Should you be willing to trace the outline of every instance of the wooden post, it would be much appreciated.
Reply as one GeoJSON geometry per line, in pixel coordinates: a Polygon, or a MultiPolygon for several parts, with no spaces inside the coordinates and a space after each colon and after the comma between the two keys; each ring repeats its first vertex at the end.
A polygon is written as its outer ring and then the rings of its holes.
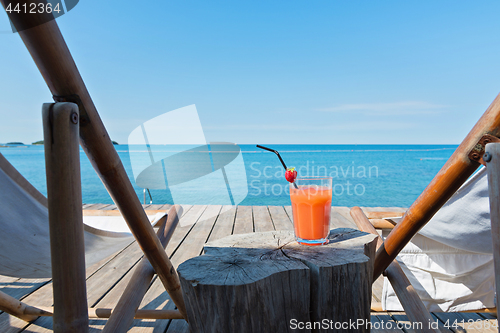
{"type": "MultiPolygon", "coordinates": [[[[73,101],[77,103],[80,109],[80,142],[93,166],[127,223],[130,229],[147,258],[154,268],[174,303],[185,317],[185,307],[178,275],[164,250],[149,221],[130,181],[123,165],[112,143],[73,59],[55,20],[25,30],[21,29],[43,19],[42,14],[17,15],[14,11],[8,15],[31,55],[56,101],[73,101]]],[[[8,0],[0,0],[4,7],[8,0]]],[[[29,2],[21,0],[20,5],[29,2]]],[[[40,0],[39,3],[46,3],[46,0],[40,0]]]]}
{"type": "Polygon", "coordinates": [[[480,165],[479,163],[470,159],[468,155],[476,146],[482,136],[488,134],[493,136],[500,137],[500,95],[498,95],[450,158],[422,193],[407,211],[403,218],[390,233],[383,244],[378,250],[375,258],[374,279],[376,279],[389,265],[403,248],[411,239],[432,217],[448,200],[468,178],[480,165]]]}
{"type": "MultiPolygon", "coordinates": [[[[117,304],[103,330],[103,333],[113,333],[126,332],[134,320],[134,316],[144,296],[148,289],[155,272],[153,268],[146,258],[142,258],[135,270],[124,292],[120,298],[117,304]]],[[[163,247],[166,247],[179,221],[179,217],[182,216],[182,208],[179,204],[170,208],[166,221],[160,221],[161,224],[157,234],[163,247]]]]}
{"type": "Polygon", "coordinates": [[[498,318],[499,311],[500,279],[500,143],[491,143],[486,145],[485,151],[490,155],[485,159],[487,168],[488,185],[489,191],[490,213],[493,247],[495,274],[496,289],[497,295],[496,299],[497,317],[498,318]]]}
{"type": "Polygon", "coordinates": [[[72,103],[43,104],[43,122],[48,202],[51,256],[54,302],[54,332],[88,332],[88,320],[85,273],[84,234],[82,212],[81,180],[80,171],[80,157],[78,141],[79,135],[79,117],[77,105],[72,103]]]}
{"type": "Polygon", "coordinates": [[[369,332],[370,308],[373,263],[376,241],[374,236],[354,229],[341,228],[330,231],[329,244],[321,246],[306,246],[296,243],[293,231],[277,231],[235,235],[205,244],[205,254],[185,261],[178,268],[188,311],[190,332],[240,332],[296,332],[298,323],[324,323],[319,327],[315,324],[314,329],[304,326],[301,332],[369,332]],[[349,326],[352,321],[355,327],[349,326]]]}
{"type": "MultiPolygon", "coordinates": [[[[411,322],[422,324],[421,332],[428,332],[439,333],[440,331],[431,328],[431,324],[434,320],[429,312],[424,305],[413,287],[401,268],[398,262],[395,259],[388,267],[385,272],[399,299],[407,315],[411,322]]],[[[350,214],[357,226],[362,231],[377,235],[377,247],[381,246],[383,242],[381,237],[363,212],[360,207],[353,207],[350,212],[350,214]]]]}

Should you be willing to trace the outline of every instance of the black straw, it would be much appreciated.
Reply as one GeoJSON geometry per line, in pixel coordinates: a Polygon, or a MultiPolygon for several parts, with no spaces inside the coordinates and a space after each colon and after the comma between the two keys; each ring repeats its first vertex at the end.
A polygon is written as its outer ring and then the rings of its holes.
{"type": "MultiPolygon", "coordinates": [[[[286,164],[285,163],[277,150],[274,150],[270,148],[265,147],[260,145],[256,145],[256,147],[269,151],[275,153],[278,157],[285,170],[287,170],[286,164]]],[[[298,189],[298,186],[293,182],[295,188],[298,189]]]]}

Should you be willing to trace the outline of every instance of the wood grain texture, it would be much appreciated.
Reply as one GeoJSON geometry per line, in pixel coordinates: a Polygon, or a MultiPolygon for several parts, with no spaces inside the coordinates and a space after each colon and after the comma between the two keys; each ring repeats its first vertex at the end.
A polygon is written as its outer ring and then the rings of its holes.
{"type": "Polygon", "coordinates": [[[331,231],[329,244],[321,247],[308,247],[297,244],[292,231],[278,231],[236,235],[224,238],[218,241],[207,243],[204,255],[189,260],[180,265],[178,269],[186,301],[191,332],[291,332],[290,319],[301,321],[320,321],[327,318],[337,321],[347,321],[351,318],[362,318],[369,319],[370,311],[372,261],[368,256],[373,256],[375,249],[375,236],[352,229],[338,229],[331,231]]]}
{"type": "MultiPolygon", "coordinates": [[[[93,302],[97,308],[113,308],[124,291],[133,271],[132,267],[143,255],[135,242],[127,248],[92,266],[87,269],[88,292],[92,294],[93,302]],[[124,264],[126,269],[121,269],[124,264]],[[105,284],[101,289],[100,284],[105,284]],[[135,251],[130,251],[133,247],[135,251]]],[[[52,303],[52,286],[48,279],[22,279],[0,276],[0,290],[12,295],[30,305],[51,307],[52,303]]],[[[150,333],[159,332],[174,333],[189,332],[189,325],[183,320],[176,319],[172,320],[135,319],[128,332],[133,333],[150,333]]],[[[52,332],[52,318],[38,318],[32,325],[5,313],[0,313],[0,332],[12,333],[23,332],[52,332]]],[[[155,278],[143,299],[139,309],[173,310],[175,306],[169,296],[160,280],[155,278]]],[[[193,230],[192,225],[187,228],[178,227],[167,247],[167,252],[174,266],[178,264],[175,258],[182,252],[189,252],[196,256],[197,248],[193,251],[189,248],[185,247],[183,242],[193,230]]],[[[229,222],[227,230],[217,228],[218,224],[223,221],[223,216],[225,211],[223,207],[209,235],[205,235],[210,240],[214,240],[219,231],[225,235],[230,234],[233,227],[229,222]]],[[[473,324],[494,327],[497,318],[485,313],[481,313],[478,318],[479,322],[473,324]]],[[[92,319],[91,324],[91,332],[101,332],[107,319],[92,319]]],[[[388,315],[396,322],[405,322],[404,316],[390,312],[379,315],[388,315]]],[[[377,208],[363,208],[383,211],[396,210],[390,207],[379,207],[377,208]]],[[[377,292],[377,283],[373,282],[372,287],[373,297],[377,292]]],[[[373,327],[371,331],[375,333],[388,331],[373,327]]],[[[372,314],[372,319],[380,323],[377,314],[372,314]]],[[[390,331],[401,333],[404,331],[393,327],[390,331]]],[[[284,206],[285,212],[291,214],[290,206],[284,206]]],[[[459,313],[456,318],[464,319],[459,313]]],[[[448,333],[454,332],[450,330],[441,330],[448,333]]],[[[183,209],[188,210],[190,206],[186,205],[183,209]]],[[[414,331],[405,329],[406,333],[414,331]]],[[[272,219],[274,213],[270,210],[272,219]]]]}
{"type": "Polygon", "coordinates": [[[267,206],[253,206],[253,216],[254,226],[255,232],[260,232],[271,231],[275,230],[274,224],[273,223],[268,209],[267,206]]]}
{"type": "MultiPolygon", "coordinates": [[[[175,306],[160,280],[156,277],[153,283],[152,283],[141,302],[140,309],[149,310],[173,310],[175,306]]],[[[112,289],[103,296],[96,305],[98,307],[115,307],[119,299],[125,290],[131,278],[131,270],[129,270],[124,277],[115,284],[112,289]]],[[[136,319],[132,322],[132,326],[128,332],[132,333],[163,332],[171,320],[136,319]]],[[[191,230],[192,226],[183,228],[178,226],[166,248],[167,253],[171,259],[175,262],[175,255],[186,236],[191,230]]],[[[100,332],[107,321],[102,320],[90,320],[91,332],[100,332]]],[[[191,206],[183,206],[184,209],[189,209],[191,206]]]]}
{"type": "Polygon", "coordinates": [[[254,231],[253,220],[252,210],[252,206],[237,206],[236,216],[233,234],[239,234],[250,233],[254,231]]]}
{"type": "Polygon", "coordinates": [[[228,236],[232,234],[236,213],[236,206],[223,206],[220,212],[216,222],[209,237],[209,241],[216,240],[228,236]]]}
{"type": "MultiPolygon", "coordinates": [[[[154,276],[155,272],[152,266],[144,256],[136,267],[132,276],[125,290],[117,304],[103,330],[103,333],[115,333],[126,332],[133,321],[138,308],[144,296],[147,291],[154,276]]],[[[182,206],[176,205],[169,210],[168,215],[162,218],[159,222],[159,227],[157,235],[163,247],[165,248],[173,234],[179,222],[179,218],[182,214],[182,206]]]]}
{"type": "MultiPolygon", "coordinates": [[[[497,295],[500,295],[500,143],[488,143],[485,150],[491,156],[491,160],[486,163],[487,169],[490,208],[491,230],[492,236],[494,260],[496,289],[497,295]]],[[[497,316],[500,313],[499,308],[499,297],[496,298],[497,316]]]]}
{"type": "Polygon", "coordinates": [[[283,206],[268,206],[269,212],[271,216],[272,221],[276,230],[293,230],[293,226],[292,222],[285,211],[283,206]]]}
{"type": "Polygon", "coordinates": [[[44,145],[47,185],[47,190],[51,259],[54,300],[54,314],[53,319],[55,332],[88,332],[88,317],[85,275],[85,249],[82,210],[82,197],[80,167],[78,107],[75,103],[45,103],[42,112],[44,135],[44,145]]]}

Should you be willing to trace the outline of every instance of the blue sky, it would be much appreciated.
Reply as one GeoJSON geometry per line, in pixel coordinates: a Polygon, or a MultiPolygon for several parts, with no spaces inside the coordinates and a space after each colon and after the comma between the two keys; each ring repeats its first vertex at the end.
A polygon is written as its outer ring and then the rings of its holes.
{"type": "MultiPolygon", "coordinates": [[[[56,19],[112,139],[125,144],[131,131],[142,123],[165,112],[195,103],[207,140],[243,143],[275,143],[384,144],[388,143],[459,144],[500,90],[500,2],[496,1],[267,1],[111,1],[81,0],[74,10],[56,19]]],[[[18,35],[11,33],[6,13],[0,13],[0,142],[17,141],[28,143],[42,139],[41,104],[51,101],[51,95],[18,35]]]]}

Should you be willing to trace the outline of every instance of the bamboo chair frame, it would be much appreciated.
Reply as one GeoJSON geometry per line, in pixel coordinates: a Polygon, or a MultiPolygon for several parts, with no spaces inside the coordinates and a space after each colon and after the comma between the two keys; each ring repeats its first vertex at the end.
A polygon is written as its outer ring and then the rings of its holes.
{"type": "MultiPolygon", "coordinates": [[[[45,13],[36,15],[8,14],[45,80],[56,101],[61,102],[73,102],[78,105],[80,114],[80,143],[129,226],[133,234],[182,315],[186,318],[185,307],[177,274],[154,232],[126,174],[123,166],[100,118],[53,16],[45,13]],[[41,22],[47,22],[41,25],[35,25],[41,22]],[[35,26],[25,30],[22,28],[35,26]]],[[[396,225],[387,238],[379,247],[375,259],[374,280],[387,269],[401,250],[479,166],[478,159],[469,159],[468,154],[477,148],[477,157],[483,152],[476,147],[483,134],[489,134],[495,137],[500,137],[500,94],[495,99],[456,151],[406,213],[401,222],[396,225]]],[[[10,1],[0,0],[4,8],[10,1]]]]}
{"type": "MultiPolygon", "coordinates": [[[[137,241],[178,309],[183,318],[187,318],[184,301],[178,276],[163,247],[161,242],[155,233],[137,196],[93,102],[55,20],[51,13],[33,14],[12,12],[7,14],[27,48],[41,73],[56,102],[72,102],[77,104],[79,113],[75,119],[79,126],[80,143],[92,164],[124,218],[137,241]]],[[[73,332],[86,332],[88,328],[88,315],[85,321],[87,310],[84,285],[78,287],[77,301],[61,298],[55,297],[54,331],[64,332],[71,323],[81,322],[75,327],[70,327],[73,332]],[[63,310],[65,305],[69,305],[70,301],[74,301],[76,305],[63,310]],[[67,313],[69,317],[63,318],[58,315],[67,313]]],[[[72,283],[66,275],[64,283],[53,287],[56,294],[59,286],[66,291],[69,286],[75,286],[77,279],[81,285],[82,272],[78,271],[78,276],[72,283]]],[[[80,210],[74,208],[78,199],[73,195],[72,208],[61,215],[77,217],[81,211],[81,197],[79,202],[80,210]]],[[[51,207],[49,196],[49,216],[60,213],[57,204],[51,207]]],[[[65,275],[60,259],[52,270],[61,268],[61,275],[65,275]]],[[[83,258],[83,252],[76,250],[70,253],[83,258]]],[[[71,177],[63,184],[68,188],[72,187],[71,177]]],[[[11,0],[0,0],[5,9],[11,0]]],[[[19,1],[15,3],[25,3],[29,5],[29,1],[19,1]]],[[[80,258],[77,264],[81,267],[80,258]]]]}

